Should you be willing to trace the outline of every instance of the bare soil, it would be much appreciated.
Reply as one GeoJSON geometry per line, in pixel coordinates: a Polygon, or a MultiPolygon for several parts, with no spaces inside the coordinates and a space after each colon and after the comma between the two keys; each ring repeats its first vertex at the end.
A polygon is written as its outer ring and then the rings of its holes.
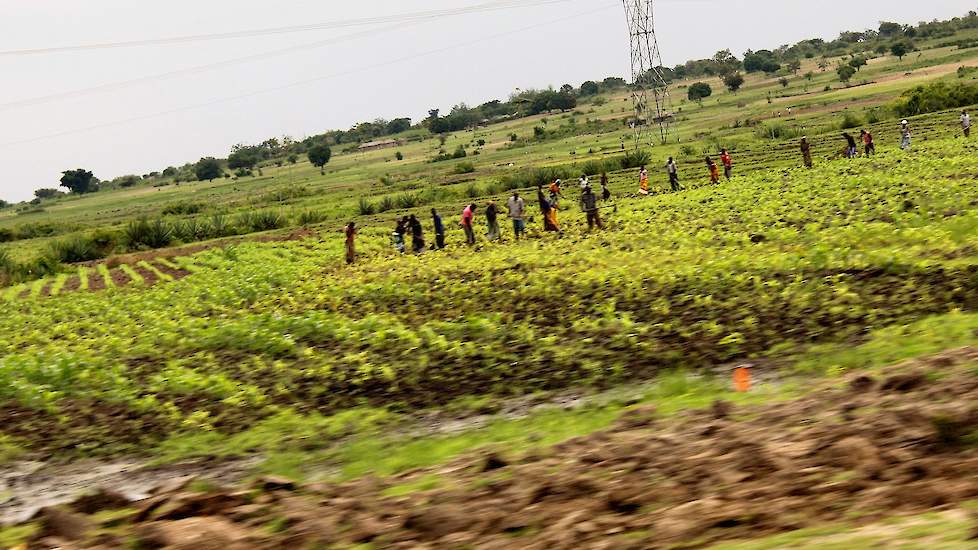
{"type": "MultiPolygon", "coordinates": [[[[854,375],[847,380],[815,387],[802,399],[740,409],[720,400],[710,408],[663,419],[651,405],[628,410],[612,428],[517,457],[500,449],[470,454],[448,464],[391,477],[300,486],[283,479],[261,478],[247,491],[220,488],[195,493],[179,482],[157,490],[146,500],[113,504],[135,509],[115,532],[96,535],[93,498],[79,501],[67,509],[42,510],[38,517],[43,527],[31,548],[115,548],[132,539],[146,547],[215,548],[341,547],[368,542],[377,548],[702,548],[726,539],[748,539],[828,523],[851,522],[868,525],[888,516],[952,509],[978,496],[978,452],[973,441],[978,429],[978,349],[965,348],[895,366],[878,376],[854,375]],[[390,489],[435,477],[436,487],[391,497],[390,489]]],[[[96,504],[118,500],[101,495],[96,504]]]]}
{"type": "Polygon", "coordinates": [[[110,275],[115,286],[120,288],[126,286],[130,283],[132,279],[126,272],[119,268],[117,268],[110,271],[110,275]]]}
{"type": "Polygon", "coordinates": [[[106,289],[106,284],[105,279],[103,274],[97,270],[92,270],[88,275],[88,290],[92,292],[100,291],[106,289]]]}
{"type": "Polygon", "coordinates": [[[156,273],[142,266],[138,265],[133,265],[132,268],[135,272],[141,276],[145,285],[150,286],[154,285],[160,280],[156,273]]]}

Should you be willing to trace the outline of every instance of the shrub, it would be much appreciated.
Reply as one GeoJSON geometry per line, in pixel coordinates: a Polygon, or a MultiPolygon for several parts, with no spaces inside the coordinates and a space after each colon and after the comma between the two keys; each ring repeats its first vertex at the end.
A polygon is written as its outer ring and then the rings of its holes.
{"type": "Polygon", "coordinates": [[[395,200],[396,207],[400,209],[409,209],[421,205],[421,198],[419,194],[409,193],[398,194],[395,200]]]}
{"type": "Polygon", "coordinates": [[[326,219],[326,215],[323,211],[308,209],[310,210],[305,210],[299,213],[297,217],[297,221],[298,225],[307,226],[319,223],[326,219]]]}
{"type": "Polygon", "coordinates": [[[456,149],[452,155],[452,158],[455,159],[466,158],[467,154],[464,147],[460,144],[456,149]]]}
{"type": "Polygon", "coordinates": [[[5,249],[0,248],[0,285],[8,285],[14,282],[19,276],[20,267],[12,258],[9,252],[5,249]]]}
{"type": "Polygon", "coordinates": [[[259,232],[268,231],[281,228],[287,226],[287,219],[279,212],[271,210],[262,210],[264,211],[248,212],[240,214],[238,218],[238,227],[250,232],[259,232]]]}
{"type": "Polygon", "coordinates": [[[758,126],[755,131],[755,135],[759,138],[766,139],[790,139],[800,137],[803,132],[798,128],[776,123],[767,125],[763,124],[758,126]]]}
{"type": "Polygon", "coordinates": [[[860,127],[863,122],[859,117],[849,112],[846,112],[839,126],[843,130],[851,129],[860,127]]]}
{"type": "Polygon", "coordinates": [[[103,257],[95,246],[92,241],[79,235],[58,240],[52,243],[48,247],[48,255],[61,263],[72,264],[97,260],[103,257]]]}
{"type": "Polygon", "coordinates": [[[404,159],[404,155],[399,151],[398,150],[395,154],[395,156],[396,160],[400,161],[404,159]]]}
{"type": "Polygon", "coordinates": [[[369,201],[364,197],[361,197],[358,202],[358,213],[365,216],[374,214],[376,210],[374,204],[369,201]]]}
{"type": "Polygon", "coordinates": [[[274,190],[261,195],[255,202],[260,204],[281,203],[287,202],[296,199],[312,195],[313,193],[308,187],[301,185],[291,185],[286,187],[274,190]]]}
{"type": "Polygon", "coordinates": [[[174,229],[174,236],[179,239],[185,242],[192,242],[204,240],[211,234],[211,228],[196,218],[190,218],[181,223],[175,224],[174,229]]]}
{"type": "Polygon", "coordinates": [[[475,184],[470,184],[464,189],[464,193],[465,197],[470,198],[476,198],[482,196],[483,192],[481,188],[475,184]]]}
{"type": "Polygon", "coordinates": [[[644,150],[639,150],[627,152],[621,160],[621,167],[624,169],[636,168],[637,167],[649,165],[651,162],[651,154],[644,150]]]}
{"type": "Polygon", "coordinates": [[[680,148],[680,154],[685,157],[688,157],[698,155],[695,149],[692,145],[686,144],[680,148]]]}
{"type": "Polygon", "coordinates": [[[394,199],[390,196],[384,196],[379,202],[377,206],[377,212],[380,213],[392,210],[395,208],[395,204],[394,199]]]}
{"type": "Polygon", "coordinates": [[[453,170],[454,173],[459,175],[472,173],[476,171],[475,165],[471,162],[462,162],[457,164],[456,164],[453,170]]]}
{"type": "Polygon", "coordinates": [[[153,249],[160,248],[170,245],[173,239],[173,228],[169,223],[162,219],[158,219],[150,221],[146,218],[141,218],[137,220],[130,221],[124,231],[125,241],[130,249],[148,248],[153,249]]]}
{"type": "Polygon", "coordinates": [[[940,81],[926,86],[919,86],[906,92],[893,103],[893,109],[900,117],[908,117],[933,112],[967,106],[978,102],[978,86],[958,82],[950,84],[940,81]]]}
{"type": "Polygon", "coordinates": [[[197,214],[203,211],[206,207],[205,205],[199,202],[191,202],[182,202],[170,204],[164,207],[162,211],[162,215],[190,215],[197,214]]]}

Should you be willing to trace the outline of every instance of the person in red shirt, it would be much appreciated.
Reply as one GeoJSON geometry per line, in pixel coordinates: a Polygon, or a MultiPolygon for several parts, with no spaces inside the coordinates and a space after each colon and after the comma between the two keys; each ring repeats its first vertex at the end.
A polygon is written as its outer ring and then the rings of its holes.
{"type": "Polygon", "coordinates": [[[475,204],[470,204],[463,210],[461,224],[466,235],[467,243],[472,246],[476,243],[473,225],[474,217],[477,207],[475,204]]]}
{"type": "Polygon", "coordinates": [[[861,132],[862,141],[863,141],[865,149],[865,156],[870,156],[875,154],[875,148],[874,139],[871,133],[864,129],[861,132]]]}
{"type": "Polygon", "coordinates": [[[726,148],[722,149],[720,158],[724,168],[724,174],[726,179],[729,180],[732,178],[732,159],[726,148]]]}

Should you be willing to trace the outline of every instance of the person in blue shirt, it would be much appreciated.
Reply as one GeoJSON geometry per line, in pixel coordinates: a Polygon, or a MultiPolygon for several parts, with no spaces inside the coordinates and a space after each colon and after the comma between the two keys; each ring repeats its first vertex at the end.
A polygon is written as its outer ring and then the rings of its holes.
{"type": "Polygon", "coordinates": [[[433,220],[435,236],[435,248],[442,249],[445,247],[445,230],[442,219],[435,209],[432,207],[431,212],[433,220]]]}

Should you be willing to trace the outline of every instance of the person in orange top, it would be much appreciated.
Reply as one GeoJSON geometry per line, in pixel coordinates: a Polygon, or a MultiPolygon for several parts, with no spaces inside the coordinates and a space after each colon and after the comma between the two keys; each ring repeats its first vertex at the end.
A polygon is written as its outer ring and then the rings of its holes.
{"type": "Polygon", "coordinates": [[[721,157],[720,155],[721,162],[724,168],[724,174],[726,179],[729,180],[732,178],[732,160],[731,156],[725,148],[721,152],[721,157]]]}
{"type": "Polygon", "coordinates": [[[708,167],[710,174],[711,179],[711,183],[715,184],[719,183],[719,170],[715,162],[708,156],[706,156],[706,163],[708,167]]]}
{"type": "Polygon", "coordinates": [[[861,132],[862,141],[863,141],[865,149],[865,156],[870,156],[875,154],[875,148],[874,139],[871,133],[864,129],[861,132]]]}

